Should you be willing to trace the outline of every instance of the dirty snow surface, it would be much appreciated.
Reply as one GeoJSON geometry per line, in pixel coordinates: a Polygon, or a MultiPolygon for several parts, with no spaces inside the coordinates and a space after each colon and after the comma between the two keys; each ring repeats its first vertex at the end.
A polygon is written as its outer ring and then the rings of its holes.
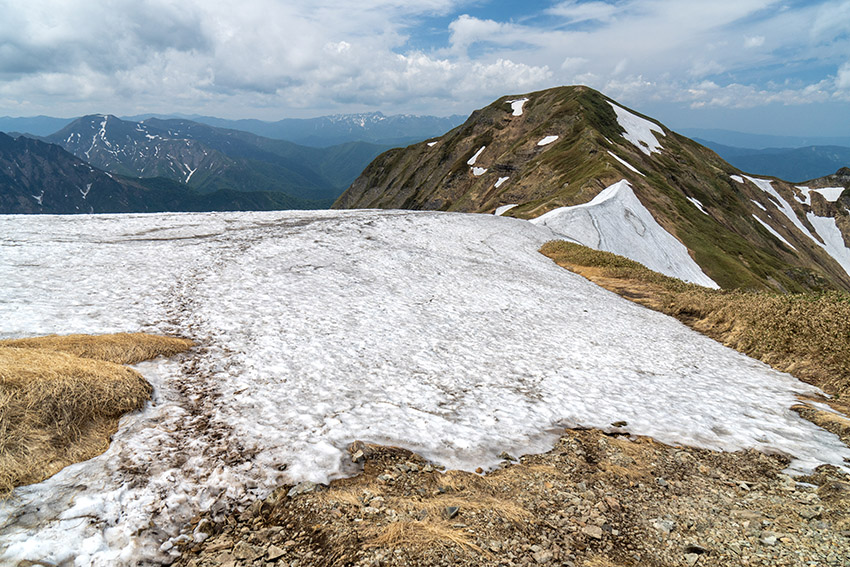
{"type": "Polygon", "coordinates": [[[44,483],[18,489],[0,504],[0,565],[16,565],[21,559],[63,565],[135,565],[168,560],[171,544],[193,537],[180,531],[197,512],[211,508],[216,513],[264,496],[282,482],[321,481],[351,473],[344,458],[346,445],[355,439],[406,446],[450,467],[494,466],[502,450],[515,454],[549,449],[560,427],[578,424],[601,427],[625,419],[630,431],[667,441],[728,450],[750,447],[793,454],[800,471],[824,461],[838,465],[850,454],[834,436],[804,421],[789,409],[797,393],[814,389],[697,334],[672,319],[630,303],[559,267],[536,251],[555,235],[545,227],[505,217],[415,212],[325,211],[303,212],[71,216],[0,216],[0,337],[56,333],[136,331],[183,334],[200,345],[186,357],[137,365],[155,387],[155,401],[145,411],[126,417],[106,454],[67,468],[44,483]]]}
{"type": "Polygon", "coordinates": [[[548,227],[560,236],[598,250],[603,250],[624,256],[641,263],[651,269],[676,278],[714,288],[719,286],[703,272],[699,266],[690,256],[686,247],[656,222],[654,218],[635,195],[628,181],[623,180],[608,187],[586,204],[557,208],[534,219],[530,222],[548,227]]]}

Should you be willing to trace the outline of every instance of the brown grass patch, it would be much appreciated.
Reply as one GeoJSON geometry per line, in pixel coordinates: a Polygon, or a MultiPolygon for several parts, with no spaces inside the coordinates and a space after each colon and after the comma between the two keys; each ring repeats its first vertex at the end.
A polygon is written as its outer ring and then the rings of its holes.
{"type": "Polygon", "coordinates": [[[443,521],[421,521],[402,520],[375,528],[373,536],[367,546],[393,549],[402,548],[411,553],[415,553],[438,547],[449,549],[458,548],[465,552],[472,552],[492,559],[491,554],[471,541],[469,535],[443,521]]]}
{"type": "Polygon", "coordinates": [[[786,294],[732,290],[714,290],[683,282],[652,271],[638,263],[616,255],[561,241],[553,241],[545,244],[539,251],[561,266],[582,275],[597,284],[635,302],[672,316],[700,332],[730,347],[817,386],[833,396],[850,397],[850,294],[839,292],[800,294],[786,294]]]}
{"type": "Polygon", "coordinates": [[[191,345],[190,341],[138,334],[126,335],[51,337],[0,342],[0,496],[7,494],[14,487],[43,480],[70,464],[91,458],[107,450],[110,436],[117,430],[118,419],[125,413],[141,408],[151,395],[153,389],[138,372],[125,366],[97,358],[138,361],[164,354],[171,355],[180,343],[186,351],[191,345]],[[121,352],[121,345],[126,345],[126,352],[121,352]]]}
{"type": "Polygon", "coordinates": [[[191,340],[179,338],[137,333],[118,333],[107,335],[56,335],[0,341],[0,347],[32,348],[64,352],[84,358],[113,362],[119,364],[134,364],[161,356],[169,357],[185,351],[195,345],[191,340]]]}

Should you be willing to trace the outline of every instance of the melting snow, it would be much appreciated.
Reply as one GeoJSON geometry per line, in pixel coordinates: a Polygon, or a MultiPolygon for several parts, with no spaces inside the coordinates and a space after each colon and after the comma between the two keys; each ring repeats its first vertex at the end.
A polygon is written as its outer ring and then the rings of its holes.
{"type": "Polygon", "coordinates": [[[766,212],[767,210],[767,208],[759,202],[755,200],[751,200],[751,202],[757,206],[757,207],[766,212]]]}
{"type": "Polygon", "coordinates": [[[482,146],[467,162],[467,164],[471,166],[475,164],[477,159],[487,146],[482,146]]]}
{"type": "Polygon", "coordinates": [[[735,181],[742,184],[745,182],[743,178],[741,176],[735,175],[730,175],[730,178],[735,181]]]}
{"type": "Polygon", "coordinates": [[[487,170],[487,168],[477,167],[472,167],[472,172],[474,176],[480,176],[484,174],[487,170]]]}
{"type": "Polygon", "coordinates": [[[840,230],[837,226],[835,218],[829,217],[821,217],[809,212],[807,217],[819,236],[824,240],[823,244],[819,243],[827,252],[834,259],[838,262],[847,274],[850,275],[850,249],[847,248],[840,230]]]}
{"type": "Polygon", "coordinates": [[[511,100],[507,101],[511,106],[513,112],[512,115],[515,116],[521,116],[523,113],[523,107],[525,103],[530,99],[526,98],[523,98],[521,99],[511,100]]]}
{"type": "Polygon", "coordinates": [[[544,146],[552,143],[556,141],[559,137],[558,135],[551,135],[545,137],[537,143],[537,146],[544,146]]]}
{"type": "Polygon", "coordinates": [[[828,202],[836,202],[846,188],[840,187],[817,188],[813,189],[803,186],[797,186],[797,188],[801,190],[804,196],[804,200],[797,196],[797,200],[808,205],[811,205],[811,192],[815,192],[821,194],[828,202]]]}
{"type": "Polygon", "coordinates": [[[438,142],[436,141],[432,141],[434,142],[428,142],[427,145],[428,147],[432,147],[435,146],[438,142]]]}
{"type": "MultiPolygon", "coordinates": [[[[189,362],[155,361],[137,366],[155,386],[154,405],[124,419],[107,453],[66,469],[42,483],[16,489],[0,506],[0,563],[14,565],[23,560],[98,566],[140,564],[167,559],[159,546],[215,502],[231,507],[267,495],[282,481],[321,480],[347,474],[345,446],[356,439],[406,446],[447,465],[469,468],[495,465],[502,450],[517,454],[548,449],[555,437],[543,431],[574,424],[606,428],[612,421],[627,420],[632,433],[656,436],[660,441],[729,450],[749,447],[795,454],[794,468],[804,471],[824,461],[839,466],[850,453],[837,438],[791,412],[797,393],[817,390],[695,333],[671,318],[635,305],[559,267],[536,251],[542,243],[559,236],[545,227],[505,217],[400,211],[287,212],[68,216],[0,216],[0,317],[3,337],[82,332],[144,331],[187,334],[202,345],[189,362]]],[[[670,246],[624,181],[581,209],[588,225],[627,218],[633,239],[670,246]]]]}
{"type": "Polygon", "coordinates": [[[702,203],[697,199],[692,197],[686,196],[687,199],[693,204],[704,214],[710,216],[706,209],[704,207],[702,203]]]}
{"type": "Polygon", "coordinates": [[[509,205],[504,205],[496,208],[495,212],[493,213],[497,216],[501,216],[508,211],[517,206],[519,205],[515,204],[507,204],[509,205]]]}
{"type": "Polygon", "coordinates": [[[497,181],[495,182],[494,187],[496,188],[500,188],[505,182],[509,180],[509,177],[499,177],[497,181]]]}
{"type": "Polygon", "coordinates": [[[661,273],[687,281],[714,288],[718,287],[716,283],[703,273],[699,266],[690,256],[686,247],[657,223],[650,213],[636,197],[628,181],[623,180],[608,187],[588,203],[555,209],[531,221],[548,227],[557,233],[591,248],[608,251],[625,256],[661,273]]]}
{"type": "Polygon", "coordinates": [[[608,149],[608,153],[618,161],[630,170],[640,175],[645,177],[645,175],[623,159],[618,156],[609,150],[608,149]]]}
{"type": "Polygon", "coordinates": [[[666,137],[666,135],[660,126],[636,115],[609,101],[617,116],[618,123],[625,130],[623,137],[637,147],[648,156],[653,152],[660,153],[661,144],[655,137],[652,132],[656,132],[666,137]]]}
{"type": "Polygon", "coordinates": [[[782,198],[780,194],[774,189],[770,180],[761,179],[745,176],[750,181],[763,191],[772,197],[778,209],[804,234],[810,237],[814,241],[821,245],[811,234],[799,219],[790,204],[782,198]]]}
{"type": "Polygon", "coordinates": [[[770,233],[783,243],[792,249],[796,250],[796,248],[782,236],[774,229],[764,221],[758,217],[754,214],[751,216],[757,221],[770,233]]]}

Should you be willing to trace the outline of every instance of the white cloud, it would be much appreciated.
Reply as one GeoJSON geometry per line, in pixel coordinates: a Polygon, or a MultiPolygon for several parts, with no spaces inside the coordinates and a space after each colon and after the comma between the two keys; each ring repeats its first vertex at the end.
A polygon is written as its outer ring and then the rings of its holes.
{"type": "Polygon", "coordinates": [[[57,0],[0,1],[0,114],[181,111],[267,118],[372,109],[435,113],[467,112],[498,97],[562,84],[585,83],[638,108],[644,101],[667,101],[699,107],[747,107],[770,103],[807,104],[850,97],[850,0],[825,0],[800,6],[777,0],[719,0],[699,3],[674,0],[559,1],[550,7],[529,6],[527,17],[501,22],[484,3],[465,0],[424,0],[415,3],[399,0],[245,0],[237,5],[223,0],[112,0],[107,10],[100,3],[57,0]],[[449,17],[450,24],[441,30],[419,28],[427,16],[449,17]],[[822,76],[811,76],[813,68],[827,69],[822,76]],[[463,14],[478,9],[490,17],[463,14]]]}
{"type": "Polygon", "coordinates": [[[753,36],[749,37],[746,37],[744,43],[744,47],[748,49],[753,48],[760,47],[764,45],[765,40],[765,36],[753,36]]]}

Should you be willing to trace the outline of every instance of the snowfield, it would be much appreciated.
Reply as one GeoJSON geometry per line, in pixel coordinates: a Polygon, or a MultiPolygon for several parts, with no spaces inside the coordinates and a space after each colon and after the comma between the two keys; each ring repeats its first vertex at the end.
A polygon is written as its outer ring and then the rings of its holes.
{"type": "Polygon", "coordinates": [[[806,422],[789,409],[797,394],[815,389],[703,337],[670,318],[632,304],[558,267],[536,249],[555,235],[548,228],[519,220],[495,216],[397,211],[292,212],[73,216],[0,216],[1,337],[124,331],[179,333],[200,344],[188,357],[137,365],[157,389],[151,407],[126,418],[105,455],[67,468],[44,483],[20,488],[0,504],[0,565],[14,565],[22,559],[65,565],[129,565],[166,560],[174,543],[196,537],[180,531],[200,510],[224,510],[266,495],[282,482],[322,481],[352,473],[344,451],[356,439],[405,446],[450,467],[495,466],[502,451],[518,454],[548,450],[562,427],[578,424],[604,428],[621,419],[631,431],[664,441],[728,450],[750,447],[794,455],[793,470],[804,471],[824,462],[839,466],[850,453],[834,436],[806,422]]]}
{"type": "Polygon", "coordinates": [[[691,258],[687,248],[671,234],[658,224],[634,193],[628,180],[622,180],[605,189],[589,202],[579,205],[557,208],[531,220],[532,223],[548,227],[561,238],[573,241],[594,249],[607,251],[627,257],[666,275],[715,289],[720,287],[701,270],[700,266],[691,258]]]}

